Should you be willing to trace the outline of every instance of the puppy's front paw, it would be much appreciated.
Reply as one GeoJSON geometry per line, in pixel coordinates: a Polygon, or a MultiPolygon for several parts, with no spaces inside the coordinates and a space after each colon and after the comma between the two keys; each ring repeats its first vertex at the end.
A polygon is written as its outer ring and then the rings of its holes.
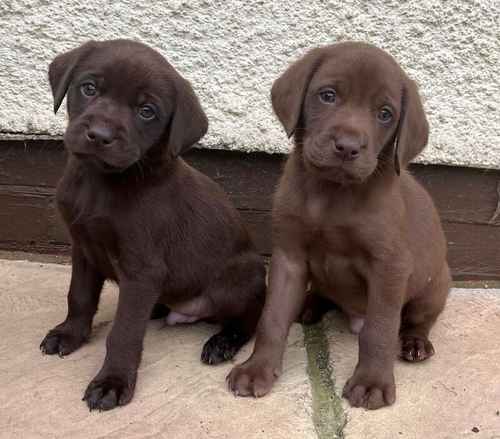
{"type": "Polygon", "coordinates": [[[413,362],[418,362],[423,361],[431,357],[435,352],[432,344],[427,338],[407,335],[403,335],[401,338],[401,347],[400,358],[406,361],[413,362]]]}
{"type": "Polygon", "coordinates": [[[132,398],[134,389],[134,385],[127,382],[127,380],[115,375],[110,375],[103,378],[95,378],[88,386],[85,392],[83,399],[87,404],[90,411],[96,409],[100,411],[110,410],[118,406],[124,405],[130,402],[132,398]]]}
{"type": "Polygon", "coordinates": [[[267,394],[280,374],[278,369],[251,359],[241,365],[234,367],[226,379],[230,391],[236,396],[246,396],[261,397],[267,394]]]}
{"type": "Polygon", "coordinates": [[[62,357],[71,353],[80,347],[85,341],[85,337],[75,335],[69,332],[64,332],[57,329],[53,329],[45,336],[40,345],[40,349],[42,353],[50,355],[57,354],[62,357]]]}
{"type": "Polygon", "coordinates": [[[366,375],[361,372],[356,371],[353,375],[347,382],[343,390],[343,397],[347,399],[352,407],[363,407],[370,410],[374,410],[385,406],[392,405],[396,400],[394,377],[392,372],[386,376],[382,373],[380,376],[366,375]]]}

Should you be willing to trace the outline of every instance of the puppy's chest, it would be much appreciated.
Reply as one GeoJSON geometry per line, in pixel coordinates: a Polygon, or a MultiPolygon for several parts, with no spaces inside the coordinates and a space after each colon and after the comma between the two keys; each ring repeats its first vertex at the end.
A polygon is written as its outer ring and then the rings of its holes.
{"type": "Polygon", "coordinates": [[[309,237],[309,247],[320,247],[325,249],[332,253],[344,253],[353,246],[355,240],[359,246],[360,240],[358,236],[359,228],[356,221],[353,209],[348,205],[329,200],[322,198],[318,198],[307,201],[305,208],[304,220],[309,237]]]}
{"type": "Polygon", "coordinates": [[[306,205],[305,214],[306,225],[308,232],[307,249],[310,268],[313,275],[316,279],[321,279],[322,283],[328,283],[346,280],[351,283],[358,274],[369,263],[371,251],[370,239],[366,235],[364,227],[360,224],[356,213],[350,204],[326,200],[315,200],[306,205]]]}
{"type": "Polygon", "coordinates": [[[79,245],[87,258],[102,269],[109,278],[116,278],[115,262],[119,254],[119,236],[116,217],[111,200],[101,194],[90,191],[88,187],[85,186],[68,191],[58,190],[57,200],[59,209],[76,245],[79,245]]]}

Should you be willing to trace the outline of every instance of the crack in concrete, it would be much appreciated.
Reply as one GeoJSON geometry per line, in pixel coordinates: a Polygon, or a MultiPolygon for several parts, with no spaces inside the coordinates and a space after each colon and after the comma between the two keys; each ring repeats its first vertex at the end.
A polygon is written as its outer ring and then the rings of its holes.
{"type": "Polygon", "coordinates": [[[329,347],[327,339],[322,323],[321,322],[314,325],[303,326],[305,344],[307,353],[307,373],[311,384],[313,404],[313,422],[319,439],[344,439],[343,430],[347,422],[347,418],[342,406],[342,402],[341,398],[335,391],[334,372],[330,366],[329,357],[329,347]]]}

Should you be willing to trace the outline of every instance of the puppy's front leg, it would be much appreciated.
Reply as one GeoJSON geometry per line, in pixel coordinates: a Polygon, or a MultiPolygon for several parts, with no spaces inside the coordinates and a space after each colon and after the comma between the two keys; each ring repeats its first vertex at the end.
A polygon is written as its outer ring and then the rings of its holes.
{"type": "Polygon", "coordinates": [[[375,272],[368,281],[368,299],[366,320],[359,336],[359,354],[358,363],[352,376],[347,382],[343,391],[343,396],[348,399],[351,406],[374,409],[393,404],[396,398],[393,368],[398,346],[398,334],[400,325],[403,300],[406,292],[408,276],[405,269],[407,265],[401,265],[395,261],[376,268],[375,272]]]}
{"type": "Polygon", "coordinates": [[[246,362],[239,366],[235,367],[227,377],[229,389],[236,395],[261,397],[268,393],[274,382],[281,372],[283,355],[289,330],[291,325],[300,313],[305,299],[307,282],[307,263],[304,254],[287,252],[281,249],[274,249],[272,257],[269,276],[269,286],[263,313],[258,325],[255,345],[253,354],[246,362]]]}
{"type": "Polygon", "coordinates": [[[120,405],[125,405],[132,399],[136,382],[138,368],[140,363],[146,326],[155,303],[160,295],[160,289],[153,283],[132,281],[120,281],[120,288],[117,312],[114,323],[106,342],[107,353],[101,370],[88,386],[83,399],[87,402],[89,409],[108,410],[120,405]]]}
{"type": "Polygon", "coordinates": [[[71,281],[68,296],[68,310],[66,320],[51,330],[50,330],[39,346],[44,354],[57,354],[62,357],[69,354],[79,348],[89,337],[93,318],[97,310],[100,295],[104,281],[104,278],[92,264],[87,260],[76,242],[74,242],[72,250],[72,270],[71,281]]]}

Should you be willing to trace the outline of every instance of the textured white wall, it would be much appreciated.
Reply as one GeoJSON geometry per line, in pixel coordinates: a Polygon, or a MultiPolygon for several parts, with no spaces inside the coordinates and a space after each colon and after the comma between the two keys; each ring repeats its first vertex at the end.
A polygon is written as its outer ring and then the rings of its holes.
{"type": "Polygon", "coordinates": [[[0,132],[29,136],[42,134],[61,135],[64,125],[64,115],[54,116],[51,112],[52,104],[46,76],[47,65],[55,55],[87,40],[123,37],[141,40],[160,50],[182,74],[192,82],[209,116],[210,129],[202,144],[207,147],[286,152],[290,146],[272,113],[268,97],[272,82],[291,62],[312,47],[341,40],[365,40],[388,50],[420,84],[432,130],[429,146],[422,160],[431,162],[500,168],[499,29],[500,2],[496,0],[418,1],[370,0],[322,1],[263,0],[189,1],[117,1],[107,6],[101,1],[1,0],[0,5],[0,132]]]}

